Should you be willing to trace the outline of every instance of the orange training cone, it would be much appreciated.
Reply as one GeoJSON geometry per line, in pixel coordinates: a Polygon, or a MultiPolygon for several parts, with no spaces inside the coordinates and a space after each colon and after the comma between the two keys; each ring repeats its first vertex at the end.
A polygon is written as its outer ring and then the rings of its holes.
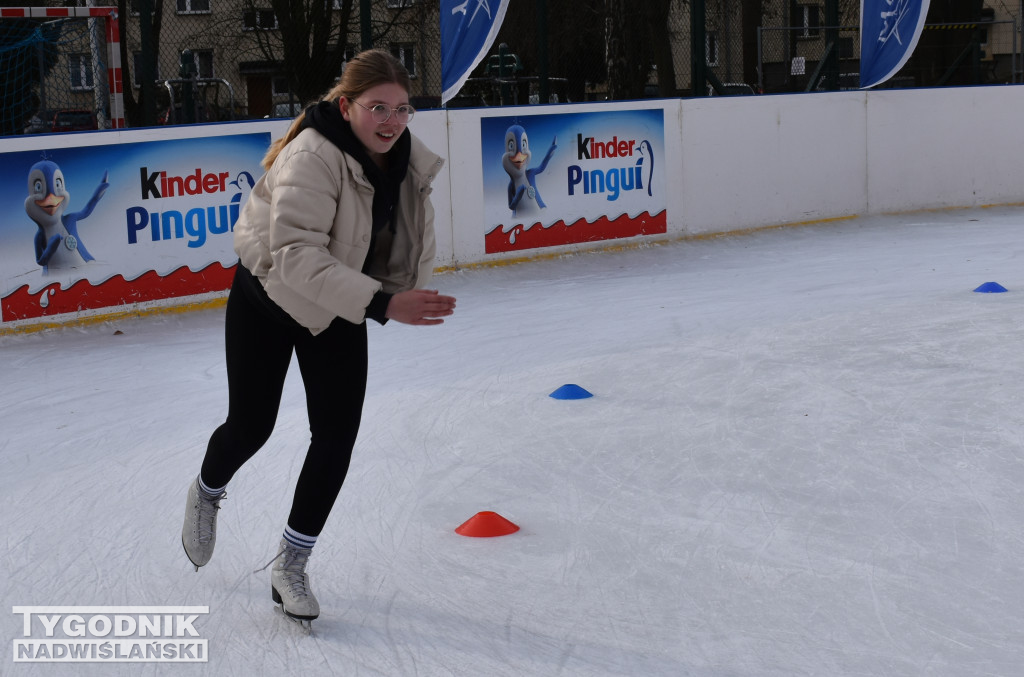
{"type": "Polygon", "coordinates": [[[484,511],[478,513],[454,530],[461,535],[471,537],[496,537],[510,534],[519,530],[519,526],[492,511],[484,511]]]}

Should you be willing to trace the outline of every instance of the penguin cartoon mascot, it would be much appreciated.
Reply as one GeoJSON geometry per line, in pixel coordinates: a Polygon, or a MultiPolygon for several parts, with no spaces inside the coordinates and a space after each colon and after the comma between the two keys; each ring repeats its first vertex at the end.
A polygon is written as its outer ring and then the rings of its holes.
{"type": "Polygon", "coordinates": [[[532,169],[528,168],[531,156],[528,138],[525,128],[517,124],[509,127],[506,133],[504,154],[502,158],[502,165],[510,179],[508,187],[508,206],[514,216],[536,214],[546,206],[536,186],[536,176],[544,171],[557,147],[555,138],[552,143],[539,167],[532,169]]]}
{"type": "Polygon", "coordinates": [[[28,173],[28,196],[25,201],[25,211],[38,227],[34,240],[34,246],[37,264],[42,266],[44,275],[53,270],[73,268],[94,259],[82,242],[78,230],[78,223],[89,216],[108,187],[108,172],[104,173],[102,180],[83,210],[66,214],[66,209],[70,199],[63,173],[57,164],[48,159],[33,164],[28,173]]]}

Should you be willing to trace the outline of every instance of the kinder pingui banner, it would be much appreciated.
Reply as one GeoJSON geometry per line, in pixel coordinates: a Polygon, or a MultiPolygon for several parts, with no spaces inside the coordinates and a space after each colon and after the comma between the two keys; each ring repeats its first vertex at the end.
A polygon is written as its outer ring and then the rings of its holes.
{"type": "Polygon", "coordinates": [[[213,137],[0,153],[0,282],[0,318],[9,322],[228,289],[236,258],[231,235],[241,207],[260,173],[259,163],[270,142],[269,132],[213,137]]]}
{"type": "Polygon", "coordinates": [[[660,109],[640,110],[482,118],[481,123],[482,162],[485,220],[485,252],[495,253],[666,233],[664,112],[660,109]]]}

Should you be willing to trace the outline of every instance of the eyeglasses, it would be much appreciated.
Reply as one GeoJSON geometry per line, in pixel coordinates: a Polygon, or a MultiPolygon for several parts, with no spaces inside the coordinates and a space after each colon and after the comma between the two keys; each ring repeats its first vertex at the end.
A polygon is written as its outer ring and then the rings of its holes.
{"type": "Polygon", "coordinates": [[[377,104],[371,107],[366,106],[353,99],[352,102],[371,113],[372,119],[377,123],[381,124],[387,122],[391,117],[394,112],[397,123],[406,124],[413,118],[416,111],[411,105],[404,104],[396,108],[391,108],[384,104],[377,104]]]}

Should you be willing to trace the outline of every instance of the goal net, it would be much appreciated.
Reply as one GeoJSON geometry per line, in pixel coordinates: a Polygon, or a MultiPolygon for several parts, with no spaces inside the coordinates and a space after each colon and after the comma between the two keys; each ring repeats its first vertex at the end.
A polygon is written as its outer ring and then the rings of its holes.
{"type": "Polygon", "coordinates": [[[118,27],[115,8],[26,8],[0,8],[0,135],[115,128],[124,126],[118,27]]]}

